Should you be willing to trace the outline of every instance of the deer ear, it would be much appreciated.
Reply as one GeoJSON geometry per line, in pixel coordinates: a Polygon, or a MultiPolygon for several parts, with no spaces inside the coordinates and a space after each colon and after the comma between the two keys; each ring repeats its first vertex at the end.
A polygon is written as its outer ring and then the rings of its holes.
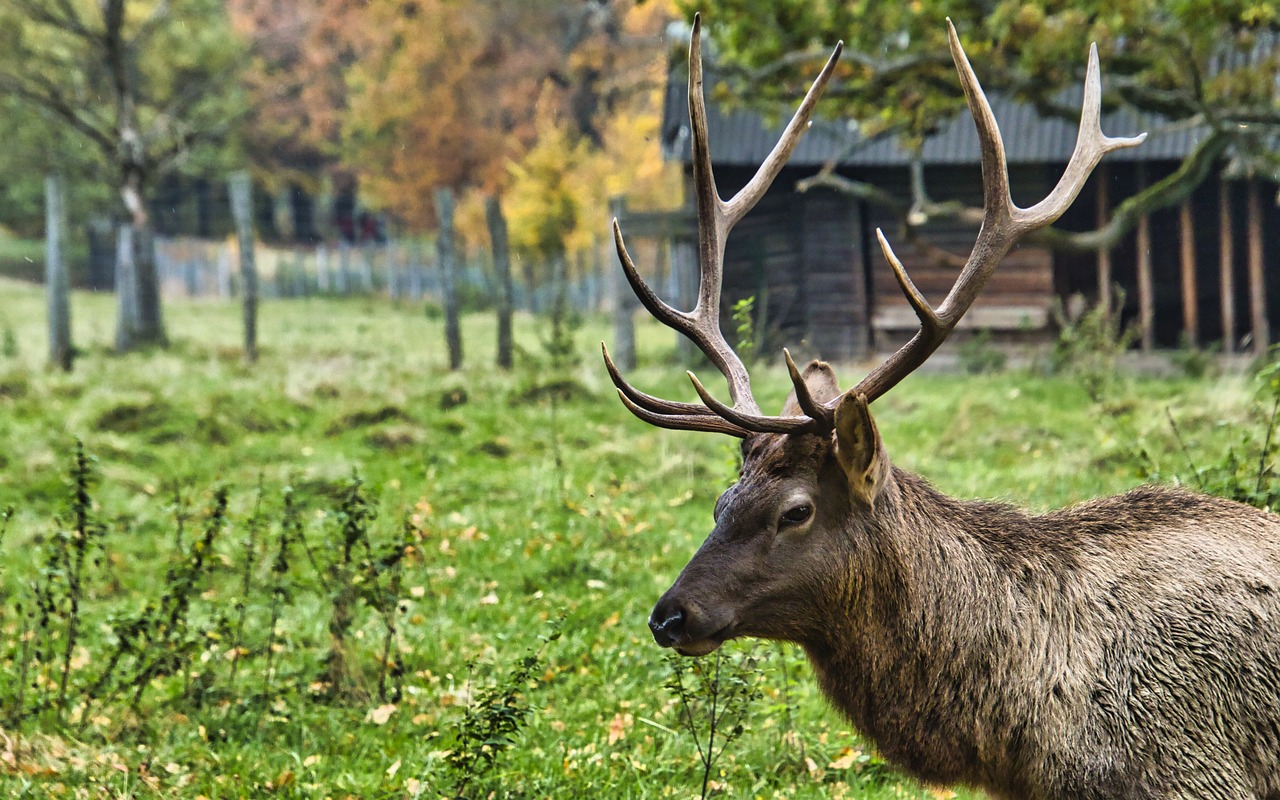
{"type": "MultiPolygon", "coordinates": [[[[802,371],[801,376],[810,394],[817,403],[824,404],[837,397],[840,393],[836,376],[832,368],[826,362],[814,359],[802,371]]],[[[781,416],[803,416],[804,412],[797,402],[794,388],[789,394],[782,408],[781,416]]]]}
{"type": "Polygon", "coordinates": [[[842,396],[835,410],[836,457],[846,475],[852,496],[867,507],[872,507],[889,474],[889,462],[881,439],[874,421],[871,417],[865,395],[849,392],[842,396]]]}

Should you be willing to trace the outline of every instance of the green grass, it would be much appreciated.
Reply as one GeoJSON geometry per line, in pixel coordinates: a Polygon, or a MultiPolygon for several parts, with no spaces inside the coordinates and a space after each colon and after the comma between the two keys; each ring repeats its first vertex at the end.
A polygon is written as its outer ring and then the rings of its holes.
{"type": "MultiPolygon", "coordinates": [[[[138,710],[123,702],[99,708],[87,723],[63,726],[37,721],[0,731],[0,789],[15,797],[437,797],[442,750],[468,698],[509,671],[559,621],[560,638],[545,645],[539,670],[522,689],[532,709],[521,735],[482,784],[500,797],[692,797],[701,788],[700,762],[666,685],[671,671],[644,626],[648,611],[708,531],[713,500],[732,479],[735,444],[725,437],[655,430],[633,419],[617,402],[597,354],[608,320],[588,319],[575,336],[582,359],[571,375],[584,390],[553,406],[542,387],[551,375],[540,342],[547,325],[526,317],[517,320],[522,363],[509,375],[493,369],[493,324],[487,315],[464,319],[468,369],[447,372],[441,324],[414,307],[368,299],[265,302],[260,316],[261,361],[249,366],[240,359],[238,307],[209,301],[167,304],[170,349],[125,356],[112,355],[113,297],[76,295],[73,338],[83,351],[71,375],[46,370],[42,294],[26,284],[0,283],[0,323],[12,332],[10,352],[0,356],[0,505],[15,508],[0,548],[1,681],[14,682],[19,613],[67,506],[67,474],[76,437],[98,461],[94,511],[107,526],[105,560],[92,570],[81,672],[108,646],[107,614],[136,611],[175,563],[176,516],[186,513],[189,542],[217,486],[228,488],[230,525],[215,547],[217,564],[192,609],[198,620],[235,607],[243,559],[254,553],[254,599],[247,612],[262,650],[273,537],[278,536],[282,490],[290,485],[303,509],[306,534],[316,548],[335,533],[336,494],[356,470],[379,511],[371,536],[380,544],[395,542],[408,518],[415,538],[404,572],[399,639],[406,691],[382,724],[373,681],[383,628],[366,607],[352,627],[359,652],[352,692],[342,701],[323,701],[312,688],[327,641],[323,581],[299,554],[279,630],[278,677],[264,694],[262,651],[244,663],[234,685],[227,679],[226,642],[209,641],[201,664],[215,686],[198,705],[177,679],[157,681],[138,710]],[[244,543],[263,486],[257,544],[244,543]]],[[[875,406],[892,459],[960,497],[997,497],[1040,510],[1133,486],[1152,468],[1165,475],[1184,472],[1185,458],[1164,414],[1174,414],[1196,459],[1218,459],[1257,415],[1246,380],[1130,380],[1105,406],[1094,405],[1071,379],[1012,373],[991,376],[915,375],[875,406]]],[[[752,724],[717,765],[718,797],[929,797],[876,760],[846,758],[868,748],[821,699],[797,650],[761,644],[765,673],[752,724]]],[[[660,395],[690,398],[668,331],[644,324],[635,383],[660,395]]],[[[757,396],[767,409],[782,404],[786,373],[773,364],[756,369],[757,396]]]]}
{"type": "MultiPolygon", "coordinates": [[[[0,227],[0,276],[24,280],[42,281],[44,277],[45,246],[43,241],[16,237],[9,234],[0,227]]],[[[86,246],[72,242],[65,256],[68,261],[74,286],[87,284],[88,272],[88,255],[86,246]]]]}

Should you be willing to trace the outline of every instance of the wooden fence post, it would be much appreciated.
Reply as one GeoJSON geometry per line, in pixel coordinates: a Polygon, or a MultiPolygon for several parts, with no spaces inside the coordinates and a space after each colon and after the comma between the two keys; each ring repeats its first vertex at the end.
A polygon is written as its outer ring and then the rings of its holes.
{"type": "Polygon", "coordinates": [[[1196,266],[1194,228],[1190,199],[1183,201],[1179,208],[1180,264],[1184,336],[1185,344],[1191,348],[1199,345],[1198,293],[1196,266]]]}
{"type": "Polygon", "coordinates": [[[486,220],[490,235],[497,293],[496,300],[496,309],[498,326],[496,363],[500,368],[509,369],[513,366],[513,334],[512,330],[513,292],[507,224],[499,200],[496,196],[487,196],[484,201],[486,220]]]}
{"type": "Polygon", "coordinates": [[[49,342],[49,359],[51,364],[65,371],[71,371],[73,359],[70,324],[69,283],[65,249],[66,233],[65,182],[60,175],[49,174],[46,178],[45,186],[46,202],[46,258],[45,271],[48,308],[49,342]]]}
{"type": "MultiPolygon", "coordinates": [[[[1154,286],[1152,270],[1150,224],[1149,214],[1144,213],[1138,218],[1136,239],[1137,273],[1141,346],[1142,352],[1151,352],[1154,348],[1154,286]]],[[[1145,165],[1138,163],[1138,191],[1146,188],[1148,184],[1145,165]]]]}
{"type": "Polygon", "coordinates": [[[454,237],[454,225],[455,203],[452,190],[446,187],[437,189],[435,193],[436,208],[439,224],[437,246],[443,289],[445,312],[445,330],[450,370],[459,370],[463,362],[458,291],[458,268],[454,237]]]}
{"type": "Polygon", "coordinates": [[[258,300],[258,283],[254,255],[254,244],[252,210],[252,192],[251,177],[247,171],[237,171],[228,177],[233,218],[236,226],[240,257],[240,268],[242,280],[242,291],[245,357],[250,363],[257,360],[256,320],[258,300]]]}

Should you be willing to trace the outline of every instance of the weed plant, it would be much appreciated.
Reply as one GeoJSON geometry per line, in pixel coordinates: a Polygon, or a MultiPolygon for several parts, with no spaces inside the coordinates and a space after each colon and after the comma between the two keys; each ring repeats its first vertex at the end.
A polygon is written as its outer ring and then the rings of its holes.
{"type": "MultiPolygon", "coordinates": [[[[1280,476],[1276,462],[1280,447],[1280,357],[1280,350],[1273,348],[1253,377],[1255,397],[1244,422],[1226,426],[1233,436],[1225,452],[1217,457],[1205,457],[1200,446],[1185,435],[1175,413],[1167,411],[1168,421],[1185,461],[1171,470],[1172,478],[1207,493],[1225,497],[1266,510],[1280,509],[1280,476]]],[[[1149,475],[1154,481],[1164,478],[1157,466],[1148,459],[1149,475]]]]}
{"type": "Polygon", "coordinates": [[[668,661],[672,674],[665,687],[678,702],[682,727],[692,738],[702,768],[700,797],[705,800],[713,786],[712,775],[718,760],[747,729],[750,723],[754,703],[762,697],[762,674],[760,660],[756,654],[756,647],[752,646],[744,652],[726,653],[724,649],[717,649],[710,658],[686,659],[678,655],[669,655],[668,661]]]}
{"type": "Polygon", "coordinates": [[[1006,367],[1007,357],[993,342],[990,330],[982,328],[963,341],[959,346],[957,351],[959,367],[966,373],[976,375],[1002,371],[1006,367]]]}
{"type": "Polygon", "coordinates": [[[755,296],[749,296],[736,301],[731,308],[731,315],[735,337],[735,349],[744,365],[750,366],[757,360],[758,352],[757,327],[755,317],[755,296]]]}
{"type": "Polygon", "coordinates": [[[472,697],[450,735],[443,738],[441,743],[450,747],[442,752],[436,775],[428,774],[428,781],[434,780],[436,794],[445,793],[455,800],[466,800],[470,797],[494,796],[493,790],[483,788],[501,755],[514,745],[532,710],[528,695],[529,689],[537,687],[536,674],[542,664],[546,646],[560,638],[559,627],[564,620],[558,620],[543,638],[541,644],[518,660],[499,681],[472,689],[472,697]]]}
{"type": "Polygon", "coordinates": [[[1135,327],[1122,325],[1124,293],[1117,288],[1113,293],[1111,308],[1100,304],[1085,308],[1068,308],[1056,300],[1051,312],[1058,329],[1058,336],[1049,360],[1049,366],[1053,373],[1076,378],[1092,400],[1099,402],[1113,392],[1120,374],[1117,368],[1121,356],[1130,349],[1140,335],[1135,327]]]}

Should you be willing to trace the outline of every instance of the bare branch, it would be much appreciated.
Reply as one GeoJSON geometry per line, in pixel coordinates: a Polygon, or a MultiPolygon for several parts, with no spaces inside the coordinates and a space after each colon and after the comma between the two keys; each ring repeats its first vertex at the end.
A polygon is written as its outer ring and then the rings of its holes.
{"type": "Polygon", "coordinates": [[[68,0],[55,0],[55,8],[35,0],[10,0],[10,2],[32,22],[48,26],[91,42],[96,42],[100,34],[87,26],[81,19],[77,10],[68,0]]]}
{"type": "Polygon", "coordinates": [[[20,76],[0,71],[0,89],[51,112],[66,122],[69,126],[89,139],[109,158],[115,153],[115,141],[109,127],[94,118],[84,105],[75,103],[65,96],[59,88],[37,76],[20,76]]]}

